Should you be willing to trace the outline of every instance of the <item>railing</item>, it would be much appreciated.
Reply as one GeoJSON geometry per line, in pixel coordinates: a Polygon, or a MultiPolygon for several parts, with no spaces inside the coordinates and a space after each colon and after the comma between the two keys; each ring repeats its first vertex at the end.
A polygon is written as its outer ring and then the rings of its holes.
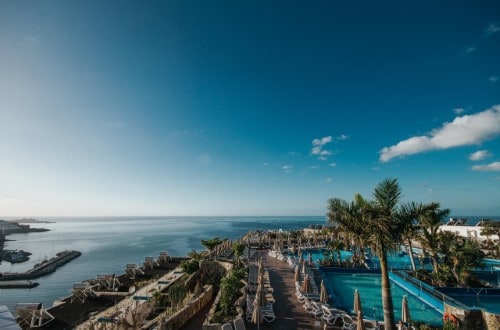
{"type": "Polygon", "coordinates": [[[468,309],[468,307],[462,303],[441,292],[440,292],[430,285],[409,275],[402,271],[395,271],[390,274],[395,283],[399,285],[416,296],[421,298],[421,300],[425,302],[441,312],[444,312],[444,303],[465,309],[468,309]]]}

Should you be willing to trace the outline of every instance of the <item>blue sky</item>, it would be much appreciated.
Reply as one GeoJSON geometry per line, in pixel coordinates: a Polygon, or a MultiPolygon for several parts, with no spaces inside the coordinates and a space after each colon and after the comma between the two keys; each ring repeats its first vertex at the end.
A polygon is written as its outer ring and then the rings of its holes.
{"type": "Polygon", "coordinates": [[[325,215],[327,200],[335,196],[349,200],[357,192],[369,198],[376,184],[386,178],[397,177],[403,189],[404,200],[422,202],[437,201],[457,215],[500,215],[500,5],[498,1],[386,1],[251,1],[1,1],[0,14],[0,216],[125,215],[325,215]]]}

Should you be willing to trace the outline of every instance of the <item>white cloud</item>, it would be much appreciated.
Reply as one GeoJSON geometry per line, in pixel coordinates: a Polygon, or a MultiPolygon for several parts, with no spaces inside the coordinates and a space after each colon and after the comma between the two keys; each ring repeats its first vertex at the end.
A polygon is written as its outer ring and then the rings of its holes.
{"type": "Polygon", "coordinates": [[[336,163],[331,163],[327,166],[334,167],[338,166],[337,165],[336,163]]]}
{"type": "Polygon", "coordinates": [[[477,171],[500,171],[500,162],[494,162],[489,164],[483,165],[475,165],[471,167],[472,170],[477,171]]]}
{"type": "Polygon", "coordinates": [[[500,26],[498,26],[494,23],[492,23],[486,28],[485,35],[488,37],[496,33],[500,32],[500,26]]]}
{"type": "Polygon", "coordinates": [[[462,114],[465,110],[464,108],[456,108],[453,110],[456,115],[462,114]]]}
{"type": "Polygon", "coordinates": [[[312,145],[314,146],[311,150],[311,154],[319,156],[318,159],[323,160],[327,160],[328,156],[332,155],[332,152],[328,150],[323,150],[323,146],[329,143],[333,140],[332,136],[326,136],[326,137],[315,139],[312,141],[312,145]]]}
{"type": "Polygon", "coordinates": [[[328,177],[327,179],[326,177],[325,183],[331,183],[332,181],[332,179],[328,177]]]}
{"type": "Polygon", "coordinates": [[[312,142],[313,145],[318,146],[322,146],[326,144],[331,142],[332,140],[332,136],[328,136],[318,139],[314,139],[312,142]]]}
{"type": "Polygon", "coordinates": [[[488,81],[492,82],[490,83],[495,83],[500,79],[499,76],[492,76],[488,78],[488,81]]]}
{"type": "Polygon", "coordinates": [[[469,160],[473,161],[477,161],[482,160],[488,157],[492,156],[492,155],[489,151],[485,150],[480,150],[470,154],[469,159],[469,160]]]}
{"type": "Polygon", "coordinates": [[[337,140],[341,141],[349,139],[349,136],[345,134],[343,134],[339,136],[338,135],[337,140]]]}
{"type": "Polygon", "coordinates": [[[461,146],[479,144],[486,140],[492,139],[500,134],[500,105],[496,105],[484,111],[475,114],[456,117],[451,123],[445,122],[441,128],[435,129],[428,135],[414,137],[401,141],[395,145],[388,147],[384,147],[380,152],[380,161],[385,162],[389,161],[394,158],[434,150],[438,150],[461,146]]]}
{"type": "Polygon", "coordinates": [[[313,166],[310,166],[307,168],[312,169],[317,169],[321,167],[317,165],[313,166]]]}
{"type": "Polygon", "coordinates": [[[284,165],[282,168],[282,170],[286,172],[287,173],[291,173],[293,169],[293,165],[284,165]]]}

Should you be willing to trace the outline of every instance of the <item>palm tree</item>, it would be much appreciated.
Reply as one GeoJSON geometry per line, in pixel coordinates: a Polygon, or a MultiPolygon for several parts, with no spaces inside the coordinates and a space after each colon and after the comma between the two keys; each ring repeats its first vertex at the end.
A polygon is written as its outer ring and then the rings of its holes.
{"type": "Polygon", "coordinates": [[[209,253],[209,260],[215,248],[220,244],[226,240],[227,240],[227,238],[222,240],[217,237],[212,238],[214,239],[206,240],[201,240],[201,244],[206,247],[209,253]]]}
{"type": "Polygon", "coordinates": [[[404,243],[408,246],[408,251],[411,263],[412,270],[416,272],[416,266],[414,258],[413,249],[413,244],[412,246],[413,239],[417,237],[417,229],[416,222],[418,218],[424,211],[423,205],[412,202],[402,205],[401,205],[398,217],[399,217],[400,227],[402,231],[402,239],[404,243]]]}
{"type": "Polygon", "coordinates": [[[236,242],[232,245],[233,252],[235,256],[236,260],[236,268],[239,268],[240,266],[240,258],[243,254],[245,247],[246,246],[240,243],[236,242]]]}
{"type": "Polygon", "coordinates": [[[330,200],[329,211],[328,215],[330,222],[336,224],[338,229],[348,240],[348,247],[353,243],[355,247],[354,254],[355,258],[364,259],[364,250],[366,235],[366,223],[367,219],[363,212],[363,208],[366,206],[367,202],[360,194],[355,194],[353,202],[349,203],[343,200],[336,198],[330,200]]]}
{"type": "Polygon", "coordinates": [[[378,184],[374,191],[375,202],[369,204],[367,212],[370,218],[370,225],[368,229],[370,233],[370,245],[379,258],[380,262],[381,275],[382,297],[384,316],[384,322],[387,328],[394,329],[394,313],[390,282],[388,272],[387,254],[396,248],[401,239],[402,228],[398,216],[398,206],[401,196],[401,189],[396,179],[386,179],[378,184]]]}
{"type": "Polygon", "coordinates": [[[424,206],[424,210],[418,218],[419,225],[422,231],[421,236],[422,247],[428,249],[431,255],[434,273],[438,273],[439,262],[438,252],[439,250],[439,228],[442,223],[443,218],[449,215],[449,209],[440,209],[440,203],[431,203],[424,206]]]}
{"type": "Polygon", "coordinates": [[[349,203],[338,198],[330,199],[328,206],[329,210],[328,214],[329,222],[333,224],[337,224],[339,229],[345,233],[349,233],[352,238],[362,245],[366,244],[369,245],[379,258],[380,262],[382,285],[382,299],[384,310],[384,322],[388,330],[394,328],[394,313],[390,282],[388,274],[387,253],[395,248],[401,237],[402,227],[398,217],[398,205],[401,195],[401,190],[396,179],[386,179],[376,186],[374,193],[375,201],[367,201],[360,194],[355,195],[353,203],[349,203]]]}
{"type": "MultiPolygon", "coordinates": [[[[344,247],[344,245],[342,241],[338,240],[331,240],[333,241],[329,241],[327,245],[327,249],[331,252],[329,253],[335,252],[337,256],[337,260],[340,267],[341,261],[341,256],[340,252],[344,247]]],[[[331,254],[330,258],[331,256],[332,263],[333,261],[333,257],[331,254]]]]}

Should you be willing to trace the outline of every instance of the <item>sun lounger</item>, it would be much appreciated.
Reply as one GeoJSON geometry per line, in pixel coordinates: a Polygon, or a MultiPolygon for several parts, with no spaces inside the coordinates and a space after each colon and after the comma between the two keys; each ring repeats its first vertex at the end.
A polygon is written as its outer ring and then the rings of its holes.
{"type": "Polygon", "coordinates": [[[317,318],[321,318],[323,314],[322,307],[319,305],[315,301],[311,301],[312,310],[310,312],[313,316],[317,318]]]}
{"type": "Polygon", "coordinates": [[[323,314],[321,318],[327,323],[330,325],[334,325],[338,321],[342,320],[343,318],[343,314],[339,313],[340,312],[339,310],[331,309],[329,306],[325,305],[321,305],[321,310],[323,314]]]}
{"type": "Polygon", "coordinates": [[[234,329],[237,330],[246,330],[246,328],[243,319],[239,318],[238,318],[233,321],[234,325],[234,329]]]}
{"type": "Polygon", "coordinates": [[[222,325],[222,330],[233,330],[233,329],[230,323],[226,323],[222,325]]]}
{"type": "Polygon", "coordinates": [[[353,330],[357,328],[357,324],[349,315],[345,314],[343,314],[342,317],[343,324],[342,326],[342,330],[353,330]]]}

